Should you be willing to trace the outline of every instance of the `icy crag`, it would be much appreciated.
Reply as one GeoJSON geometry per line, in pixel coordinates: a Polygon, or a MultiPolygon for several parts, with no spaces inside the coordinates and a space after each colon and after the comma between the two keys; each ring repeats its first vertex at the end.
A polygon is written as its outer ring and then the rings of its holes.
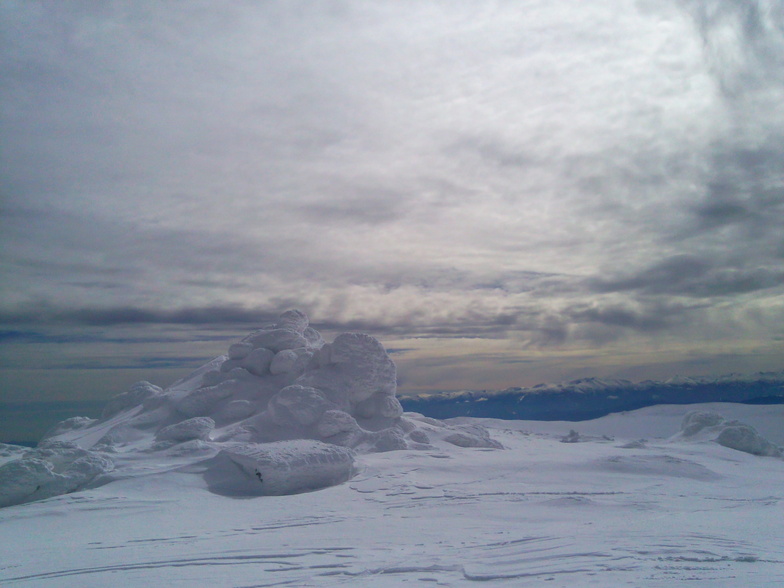
{"type": "Polygon", "coordinates": [[[0,468],[0,499],[4,505],[30,501],[110,481],[149,456],[149,462],[170,463],[170,469],[201,463],[208,488],[225,495],[286,494],[310,490],[343,482],[353,474],[353,454],[408,449],[428,449],[444,443],[462,447],[501,448],[482,427],[452,427],[414,413],[404,413],[396,395],[396,366],[378,341],[367,334],[343,333],[327,344],[302,312],[294,310],[283,313],[276,324],[267,325],[230,346],[227,352],[165,390],[147,382],[139,382],[107,403],[100,420],[78,417],[62,422],[46,435],[38,448],[0,468]]]}

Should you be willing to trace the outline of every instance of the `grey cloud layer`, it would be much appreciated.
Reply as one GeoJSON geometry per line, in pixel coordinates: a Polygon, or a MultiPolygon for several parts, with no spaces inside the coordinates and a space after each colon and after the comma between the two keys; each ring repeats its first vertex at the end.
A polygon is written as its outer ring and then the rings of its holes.
{"type": "Polygon", "coordinates": [[[506,338],[522,350],[686,340],[693,345],[720,337],[770,341],[784,332],[784,114],[784,7],[773,1],[735,3],[704,0],[661,2],[373,2],[163,3],[119,1],[105,2],[6,2],[0,8],[0,96],[3,269],[1,319],[17,324],[49,321],[90,325],[255,323],[290,306],[301,307],[324,325],[379,331],[393,336],[506,338]]]}

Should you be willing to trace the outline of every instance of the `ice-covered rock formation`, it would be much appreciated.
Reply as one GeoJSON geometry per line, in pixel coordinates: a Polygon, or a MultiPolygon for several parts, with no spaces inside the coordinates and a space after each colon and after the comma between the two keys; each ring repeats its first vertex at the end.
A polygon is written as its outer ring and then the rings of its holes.
{"type": "Polygon", "coordinates": [[[292,440],[260,444],[242,444],[225,448],[211,461],[204,477],[213,493],[231,495],[283,495],[318,489],[338,484],[350,479],[354,471],[354,453],[346,448],[310,440],[292,440]]]}
{"type": "Polygon", "coordinates": [[[783,453],[780,448],[760,435],[754,427],[737,420],[728,420],[716,412],[698,411],[691,411],[685,415],[681,425],[681,431],[673,439],[682,440],[713,441],[723,446],[755,455],[762,456],[781,457],[783,453]]]}
{"type": "Polygon", "coordinates": [[[50,442],[22,454],[20,458],[9,462],[0,467],[0,507],[47,498],[75,491],[97,480],[101,475],[112,471],[114,462],[96,452],[82,449],[73,444],[65,442],[50,442]]]}
{"type": "Polygon", "coordinates": [[[327,344],[301,311],[291,310],[282,314],[276,324],[267,325],[229,346],[228,351],[165,390],[143,381],[109,401],[99,421],[78,417],[62,422],[46,435],[47,448],[62,442],[98,458],[81,456],[64,469],[54,463],[60,458],[28,453],[0,468],[0,490],[6,505],[55,494],[55,487],[67,492],[90,485],[95,478],[114,469],[120,477],[126,462],[137,464],[143,455],[155,456],[156,464],[168,459],[172,467],[203,462],[208,487],[225,494],[276,494],[298,492],[344,481],[350,475],[354,453],[430,448],[441,442],[467,448],[501,448],[482,427],[455,427],[403,410],[396,396],[396,367],[379,341],[363,333],[343,333],[327,344]],[[8,482],[9,476],[20,476],[26,483],[8,482]]]}

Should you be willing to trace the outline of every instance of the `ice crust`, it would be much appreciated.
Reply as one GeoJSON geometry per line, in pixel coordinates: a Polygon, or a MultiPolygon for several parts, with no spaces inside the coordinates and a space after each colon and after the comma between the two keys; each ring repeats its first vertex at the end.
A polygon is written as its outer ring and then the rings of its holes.
{"type": "Polygon", "coordinates": [[[439,442],[466,448],[500,448],[483,427],[450,426],[414,413],[404,413],[396,394],[396,366],[378,340],[363,333],[343,333],[329,343],[312,327],[304,313],[294,310],[283,313],[276,324],[264,326],[228,347],[227,352],[165,390],[143,380],[109,401],[99,421],[78,417],[60,423],[46,435],[46,448],[28,452],[0,468],[0,505],[9,505],[86,488],[114,469],[120,477],[124,467],[138,468],[143,457],[160,455],[178,460],[180,465],[202,460],[208,489],[227,495],[291,494],[340,483],[352,476],[354,454],[411,449],[433,449],[439,442]],[[262,488],[255,477],[257,468],[265,482],[262,488]]]}

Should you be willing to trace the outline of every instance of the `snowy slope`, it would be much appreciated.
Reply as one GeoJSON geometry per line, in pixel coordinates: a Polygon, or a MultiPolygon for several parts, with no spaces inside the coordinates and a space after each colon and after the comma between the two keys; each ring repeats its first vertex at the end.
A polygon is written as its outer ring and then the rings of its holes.
{"type": "MultiPolygon", "coordinates": [[[[396,586],[424,582],[455,587],[493,578],[495,586],[551,586],[778,586],[784,582],[784,460],[759,457],[703,441],[666,441],[674,433],[671,416],[637,412],[615,417],[577,424],[584,433],[582,443],[561,443],[569,428],[534,433],[540,422],[489,423],[492,435],[506,450],[450,447],[365,454],[357,457],[357,474],[348,482],[311,493],[251,498],[229,498],[209,492],[198,470],[132,476],[102,487],[0,510],[0,584],[11,586],[145,586],[154,585],[193,586],[396,586]],[[635,444],[639,435],[644,433],[649,442],[635,444]]],[[[770,417],[771,407],[744,407],[747,423],[770,417]]],[[[720,412],[731,418],[738,405],[723,405],[720,412]]],[[[781,423],[783,407],[773,407],[781,423]]]]}
{"type": "Polygon", "coordinates": [[[295,328],[268,327],[165,391],[143,382],[111,401],[101,420],[66,420],[36,451],[0,445],[0,497],[8,505],[0,510],[0,586],[22,586],[335,586],[468,585],[488,581],[499,586],[779,586],[784,584],[784,461],[780,456],[784,407],[728,404],[652,407],[577,423],[459,419],[442,422],[398,410],[394,402],[394,366],[373,338],[351,335],[328,345],[307,330],[304,316],[284,315],[295,328]]]}

